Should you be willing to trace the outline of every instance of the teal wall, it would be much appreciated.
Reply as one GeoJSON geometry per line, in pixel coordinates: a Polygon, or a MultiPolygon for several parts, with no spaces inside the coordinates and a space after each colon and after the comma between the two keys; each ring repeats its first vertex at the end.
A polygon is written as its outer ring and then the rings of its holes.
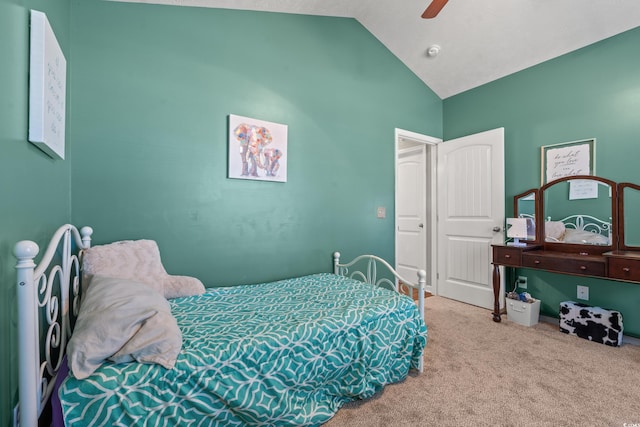
{"type": "Polygon", "coordinates": [[[15,286],[15,259],[12,254],[14,245],[18,240],[27,238],[36,241],[42,249],[56,228],[70,220],[70,188],[71,162],[54,161],[27,140],[28,122],[29,9],[35,9],[45,12],[68,62],[70,60],[69,43],[70,3],[66,0],[0,0],[0,97],[0,344],[0,426],[10,426],[13,407],[17,400],[17,296],[15,286]]]}
{"type": "MultiPolygon", "coordinates": [[[[509,210],[512,196],[539,183],[539,145],[597,137],[597,172],[610,179],[640,181],[632,166],[639,128],[640,96],[639,58],[634,54],[640,35],[637,29],[442,102],[355,20],[348,19],[77,0],[0,0],[0,53],[6,66],[0,68],[0,254],[0,334],[0,425],[9,427],[17,393],[15,260],[11,254],[16,240],[29,237],[43,246],[57,226],[67,221],[95,227],[95,243],[131,238],[152,238],[159,242],[166,267],[173,274],[194,274],[211,286],[266,280],[330,268],[330,252],[339,248],[348,256],[370,251],[393,260],[393,129],[397,127],[448,139],[496,127],[506,127],[506,189],[509,210]],[[67,160],[53,161],[27,141],[28,105],[28,9],[46,12],[68,61],[67,160]],[[289,182],[281,184],[226,179],[227,114],[237,114],[289,125],[289,182]],[[375,219],[376,206],[387,206],[387,220],[375,219]]],[[[640,335],[640,319],[633,317],[640,298],[640,288],[622,283],[588,280],[524,270],[532,293],[543,299],[545,314],[557,312],[556,303],[573,295],[577,283],[589,285],[593,302],[622,309],[628,331],[640,335]]]]}
{"type": "Polygon", "coordinates": [[[341,250],[346,256],[373,252],[391,260],[394,256],[393,214],[394,194],[394,127],[442,136],[442,101],[354,19],[77,0],[72,7],[73,42],[71,128],[70,138],[74,141],[73,184],[73,223],[93,225],[97,243],[129,238],[157,239],[168,272],[194,275],[210,286],[257,282],[330,269],[332,251],[341,250]],[[227,122],[229,113],[288,125],[288,182],[282,183],[227,179],[227,122]],[[387,207],[387,219],[376,219],[376,206],[387,207]]]}
{"type": "Polygon", "coordinates": [[[17,239],[32,238],[43,246],[58,225],[68,222],[95,227],[94,243],[133,238],[150,238],[159,241],[165,266],[171,273],[197,275],[208,285],[225,285],[266,280],[331,269],[331,251],[340,250],[347,256],[369,251],[393,260],[393,140],[395,127],[436,136],[442,136],[442,101],[357,22],[350,19],[131,4],[85,0],[0,0],[0,52],[7,67],[0,67],[0,171],[2,175],[0,223],[1,342],[10,344],[0,349],[0,426],[9,426],[17,396],[16,301],[13,247],[17,239]],[[28,12],[31,7],[46,12],[67,59],[67,160],[55,162],[27,141],[28,109],[28,12]],[[289,125],[288,183],[227,180],[227,117],[231,113],[289,125]],[[376,219],[376,206],[387,207],[387,219],[376,219]]]}
{"type": "MultiPolygon", "coordinates": [[[[444,104],[444,130],[445,140],[501,126],[505,126],[506,196],[507,215],[512,215],[512,196],[540,185],[540,146],[592,138],[596,138],[596,174],[618,182],[627,181],[640,183],[638,156],[640,152],[640,58],[637,51],[640,44],[640,27],[627,32],[445,100],[444,104]]],[[[560,301],[576,299],[576,285],[587,285],[590,289],[589,303],[620,310],[624,318],[625,333],[640,337],[640,285],[538,272],[524,269],[517,273],[528,277],[528,292],[542,300],[542,314],[557,316],[560,301]]]]}

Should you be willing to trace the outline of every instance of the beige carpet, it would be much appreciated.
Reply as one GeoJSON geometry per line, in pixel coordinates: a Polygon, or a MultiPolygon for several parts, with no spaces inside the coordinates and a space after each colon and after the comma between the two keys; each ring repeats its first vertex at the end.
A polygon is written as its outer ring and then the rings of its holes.
{"type": "Polygon", "coordinates": [[[425,352],[425,372],[421,375],[413,373],[403,382],[390,385],[371,399],[346,404],[325,427],[350,426],[605,426],[629,427],[640,426],[640,347],[626,344],[618,349],[560,333],[558,327],[544,322],[528,328],[508,321],[505,314],[501,323],[493,323],[489,311],[436,296],[427,298],[425,311],[428,328],[428,342],[425,352]]]}

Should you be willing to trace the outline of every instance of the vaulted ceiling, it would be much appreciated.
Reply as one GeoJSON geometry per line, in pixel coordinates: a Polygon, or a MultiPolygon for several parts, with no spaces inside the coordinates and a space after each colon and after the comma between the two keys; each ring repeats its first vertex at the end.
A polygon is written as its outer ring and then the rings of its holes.
{"type": "Polygon", "coordinates": [[[131,0],[138,2],[176,5],[346,17],[355,18],[394,54],[442,99],[449,97],[633,28],[640,26],[640,0],[450,0],[434,19],[422,19],[421,15],[431,0],[131,0]]]}

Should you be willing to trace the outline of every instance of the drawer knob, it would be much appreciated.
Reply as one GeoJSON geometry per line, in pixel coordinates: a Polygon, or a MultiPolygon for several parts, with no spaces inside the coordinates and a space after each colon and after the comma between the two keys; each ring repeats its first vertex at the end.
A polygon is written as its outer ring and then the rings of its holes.
{"type": "Polygon", "coordinates": [[[627,273],[630,272],[630,268],[629,267],[625,267],[621,269],[623,270],[623,271],[627,273]]]}
{"type": "Polygon", "coordinates": [[[506,259],[512,258],[510,257],[512,256],[508,254],[504,256],[506,259]]]}
{"type": "Polygon", "coordinates": [[[542,262],[539,260],[534,260],[534,264],[539,264],[542,262]]]}
{"type": "Polygon", "coordinates": [[[584,270],[583,271],[587,270],[587,267],[583,265],[581,267],[580,265],[580,270],[584,270]]]}

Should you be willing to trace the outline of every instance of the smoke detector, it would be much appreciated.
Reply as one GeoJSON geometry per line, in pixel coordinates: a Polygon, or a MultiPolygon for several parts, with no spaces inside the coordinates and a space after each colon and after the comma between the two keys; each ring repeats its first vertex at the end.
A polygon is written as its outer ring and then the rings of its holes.
{"type": "Polygon", "coordinates": [[[437,56],[440,52],[441,51],[441,47],[439,45],[435,44],[430,46],[429,46],[427,50],[427,56],[433,58],[437,56]]]}

